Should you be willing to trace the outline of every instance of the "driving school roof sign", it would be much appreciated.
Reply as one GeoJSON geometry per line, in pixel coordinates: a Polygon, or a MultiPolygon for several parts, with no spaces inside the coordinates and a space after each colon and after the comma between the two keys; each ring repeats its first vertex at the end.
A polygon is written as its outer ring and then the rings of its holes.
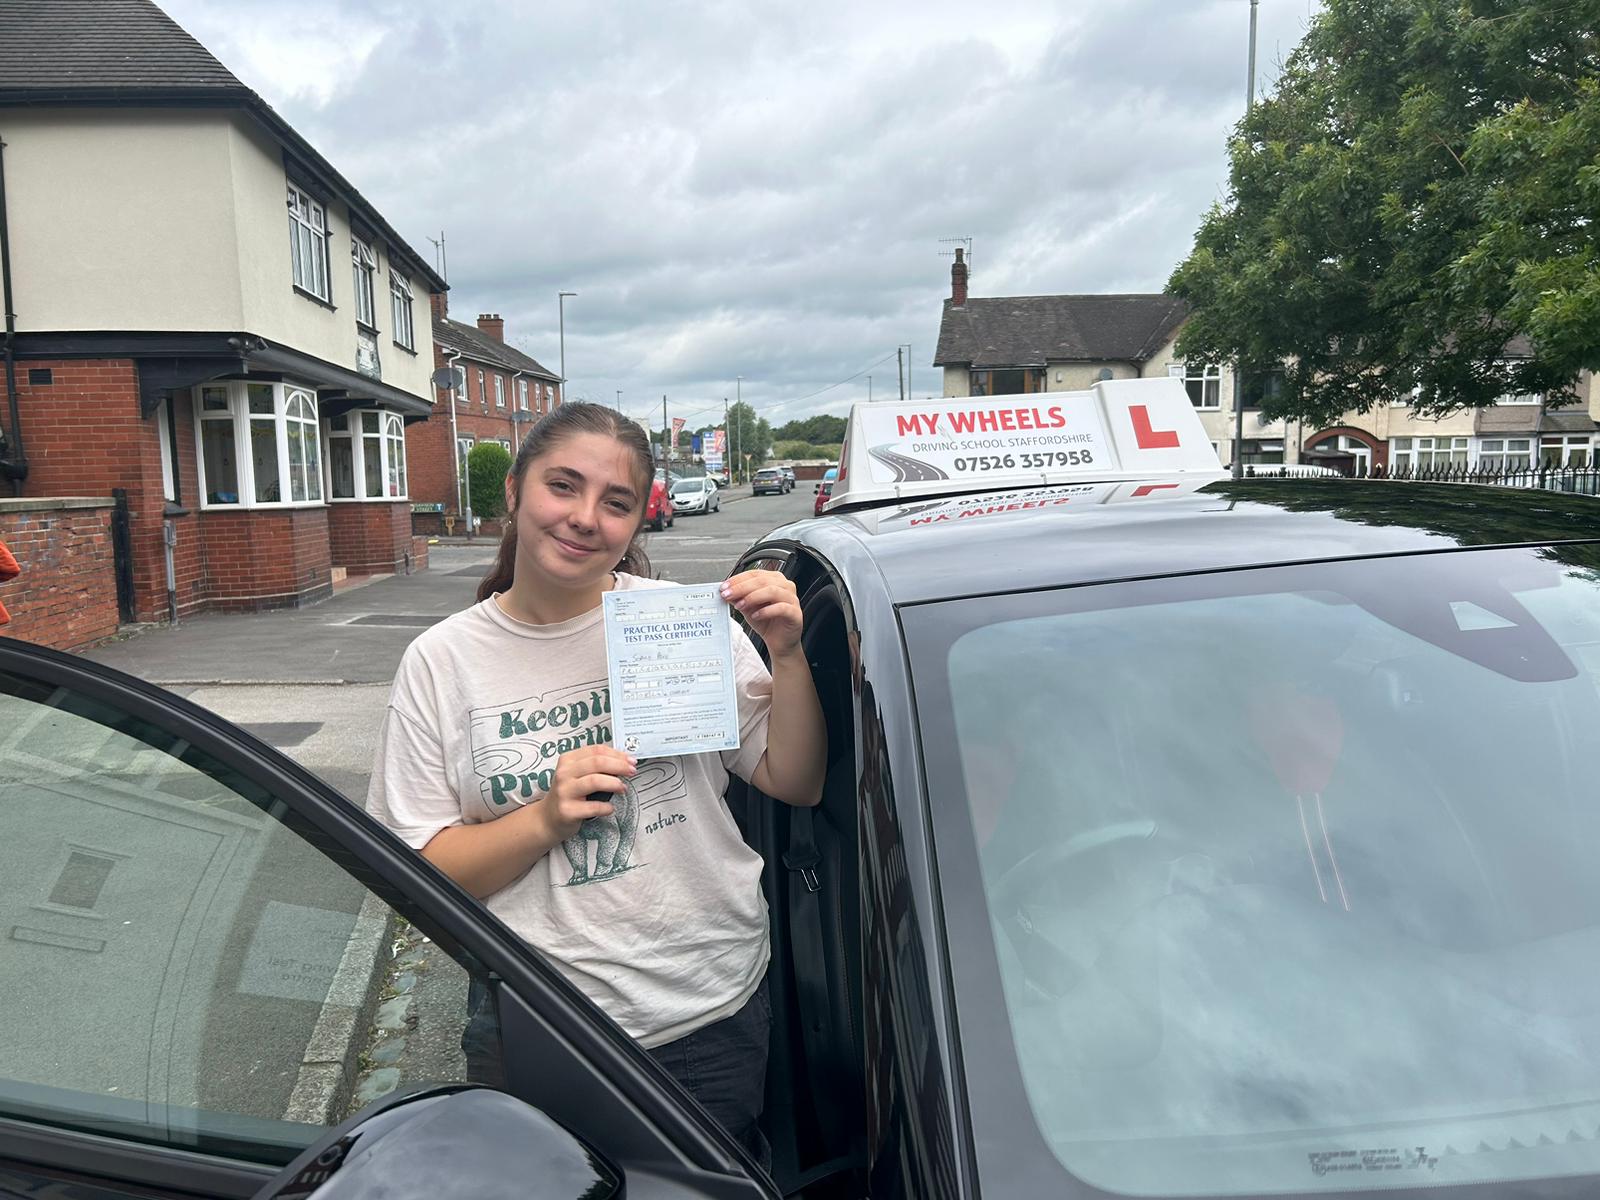
{"type": "Polygon", "coordinates": [[[1180,380],[1160,379],[1097,382],[1091,390],[992,397],[963,397],[915,403],[856,404],[852,409],[840,474],[827,510],[873,500],[1065,482],[1111,481],[1196,473],[1216,475],[1223,469],[1180,380]]]}

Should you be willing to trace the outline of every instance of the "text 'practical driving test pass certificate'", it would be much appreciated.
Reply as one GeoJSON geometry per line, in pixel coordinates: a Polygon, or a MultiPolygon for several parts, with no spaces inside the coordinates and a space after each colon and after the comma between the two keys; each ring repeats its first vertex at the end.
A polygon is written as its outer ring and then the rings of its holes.
{"type": "Polygon", "coordinates": [[[720,595],[720,583],[605,592],[603,606],[615,746],[640,758],[712,752],[739,748],[740,738],[728,604],[720,595]]]}

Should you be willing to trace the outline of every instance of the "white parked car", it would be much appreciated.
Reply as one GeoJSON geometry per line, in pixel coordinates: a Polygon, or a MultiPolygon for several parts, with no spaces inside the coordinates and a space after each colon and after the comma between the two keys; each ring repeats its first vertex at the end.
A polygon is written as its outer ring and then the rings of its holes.
{"type": "Polygon", "coordinates": [[[674,509],[681,514],[718,512],[720,502],[717,485],[710,477],[683,478],[673,484],[671,492],[674,509]]]}

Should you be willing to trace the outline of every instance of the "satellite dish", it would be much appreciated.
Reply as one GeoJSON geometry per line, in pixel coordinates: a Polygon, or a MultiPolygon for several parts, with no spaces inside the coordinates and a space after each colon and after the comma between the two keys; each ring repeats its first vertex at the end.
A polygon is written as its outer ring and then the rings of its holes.
{"type": "Polygon", "coordinates": [[[454,389],[460,386],[465,380],[465,373],[460,368],[447,366],[439,368],[432,373],[431,380],[433,386],[439,389],[454,389]]]}

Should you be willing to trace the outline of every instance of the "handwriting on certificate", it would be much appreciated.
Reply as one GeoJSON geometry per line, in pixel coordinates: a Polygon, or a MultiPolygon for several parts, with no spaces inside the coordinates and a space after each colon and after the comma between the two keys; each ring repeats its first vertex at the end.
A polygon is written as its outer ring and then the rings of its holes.
{"type": "Polygon", "coordinates": [[[604,596],[604,624],[612,705],[613,734],[617,747],[642,758],[738,749],[740,737],[729,613],[718,583],[708,584],[609,591],[604,596]]]}

